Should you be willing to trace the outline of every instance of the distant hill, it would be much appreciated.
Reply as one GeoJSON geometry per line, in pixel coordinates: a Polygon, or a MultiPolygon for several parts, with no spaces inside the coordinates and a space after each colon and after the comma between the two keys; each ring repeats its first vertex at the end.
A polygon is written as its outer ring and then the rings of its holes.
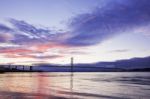
{"type": "Polygon", "coordinates": [[[106,67],[111,67],[125,69],[139,69],[146,68],[150,68],[150,55],[149,57],[139,58],[134,58],[123,60],[118,60],[114,62],[99,62],[92,65],[96,66],[100,66],[101,68],[101,66],[106,67]]]}
{"type": "MultiPolygon", "coordinates": [[[[95,63],[79,64],[74,64],[74,71],[78,72],[87,71],[87,72],[94,71],[150,71],[150,57],[146,57],[142,58],[134,58],[123,60],[119,60],[112,62],[99,62],[95,63]]],[[[49,64],[40,64],[34,68],[39,70],[46,71],[70,71],[70,65],[65,65],[49,64]]]]}

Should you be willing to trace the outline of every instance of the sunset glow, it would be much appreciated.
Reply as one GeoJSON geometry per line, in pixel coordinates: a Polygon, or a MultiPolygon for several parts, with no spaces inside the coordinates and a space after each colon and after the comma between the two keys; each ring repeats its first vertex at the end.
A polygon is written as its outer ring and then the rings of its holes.
{"type": "Polygon", "coordinates": [[[0,20],[0,64],[26,64],[47,63],[68,64],[70,57],[74,57],[76,63],[89,63],[101,61],[113,61],[123,59],[127,59],[135,57],[145,57],[150,55],[150,48],[149,44],[150,40],[150,4],[148,0],[84,0],[80,1],[80,0],[71,1],[65,0],[37,0],[26,0],[22,1],[18,0],[0,0],[0,13],[1,11],[0,20]]]}

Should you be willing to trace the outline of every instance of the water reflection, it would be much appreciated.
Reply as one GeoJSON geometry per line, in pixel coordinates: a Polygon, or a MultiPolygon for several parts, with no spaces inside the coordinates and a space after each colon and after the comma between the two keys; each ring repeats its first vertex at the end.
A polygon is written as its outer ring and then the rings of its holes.
{"type": "Polygon", "coordinates": [[[150,73],[75,73],[71,72],[73,73],[12,73],[0,74],[0,99],[150,99],[150,93],[149,95],[150,85],[149,87],[150,81],[150,73]]]}
{"type": "MultiPolygon", "coordinates": [[[[73,72],[71,72],[70,79],[70,92],[73,93],[73,76],[74,76],[73,72]]],[[[69,94],[71,95],[70,98],[72,99],[73,98],[73,94],[69,94]]]]}
{"type": "Polygon", "coordinates": [[[21,99],[26,99],[30,98],[35,99],[41,99],[62,98],[62,97],[64,98],[66,97],[67,99],[67,96],[63,96],[59,95],[59,97],[57,94],[61,93],[60,90],[64,90],[69,88],[66,88],[70,86],[66,85],[68,86],[65,85],[66,81],[70,79],[68,74],[66,75],[60,74],[59,76],[59,73],[55,75],[54,73],[20,73],[19,74],[17,73],[15,74],[14,72],[13,74],[10,73],[6,74],[1,74],[0,77],[0,96],[4,97],[2,99],[21,99]],[[51,81],[52,79],[52,83],[51,81]],[[61,84],[62,82],[62,86],[61,84]],[[63,87],[64,85],[64,89],[63,87]]]}

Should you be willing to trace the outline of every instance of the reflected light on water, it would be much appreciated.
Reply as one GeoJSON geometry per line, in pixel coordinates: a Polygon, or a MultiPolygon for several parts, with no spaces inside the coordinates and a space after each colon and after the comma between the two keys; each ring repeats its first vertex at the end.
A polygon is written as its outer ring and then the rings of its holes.
{"type": "Polygon", "coordinates": [[[150,77],[149,73],[73,73],[22,73],[6,73],[4,74],[0,74],[0,99],[68,99],[66,98],[71,99],[75,98],[76,99],[120,99],[124,98],[129,99],[149,99],[150,97],[149,90],[150,92],[150,77]]]}
{"type": "Polygon", "coordinates": [[[31,97],[35,99],[45,99],[44,97],[52,98],[55,97],[60,97],[62,96],[68,98],[70,97],[70,95],[66,95],[62,94],[64,90],[65,91],[70,91],[70,74],[68,73],[63,74],[63,73],[28,73],[10,73],[6,74],[1,74],[0,83],[0,95],[6,98],[9,96],[13,97],[20,97],[27,98],[31,97]],[[19,93],[19,96],[18,95],[19,93]]]}

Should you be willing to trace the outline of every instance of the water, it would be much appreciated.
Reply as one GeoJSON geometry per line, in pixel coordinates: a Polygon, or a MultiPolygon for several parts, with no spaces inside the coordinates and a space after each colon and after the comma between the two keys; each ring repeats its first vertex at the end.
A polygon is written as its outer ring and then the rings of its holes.
{"type": "Polygon", "coordinates": [[[150,73],[146,72],[103,72],[99,73],[76,73],[72,74],[68,73],[10,73],[0,74],[0,99],[150,99],[150,73]]]}

